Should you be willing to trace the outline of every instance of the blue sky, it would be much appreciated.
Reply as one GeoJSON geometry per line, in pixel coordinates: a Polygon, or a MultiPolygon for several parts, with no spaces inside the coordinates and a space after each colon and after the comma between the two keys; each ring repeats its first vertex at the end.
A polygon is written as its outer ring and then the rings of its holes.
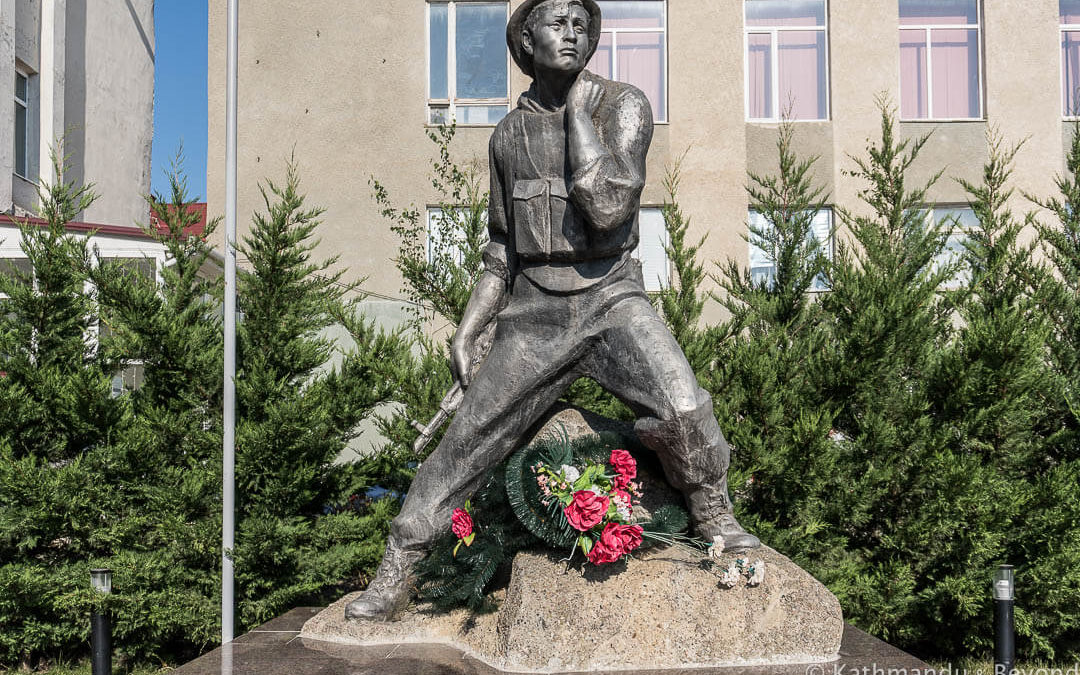
{"type": "Polygon", "coordinates": [[[152,191],[169,194],[166,173],[182,141],[184,157],[183,167],[188,179],[189,198],[198,197],[199,201],[205,201],[206,186],[207,109],[207,0],[155,0],[155,76],[154,131],[152,151],[152,191]]]}

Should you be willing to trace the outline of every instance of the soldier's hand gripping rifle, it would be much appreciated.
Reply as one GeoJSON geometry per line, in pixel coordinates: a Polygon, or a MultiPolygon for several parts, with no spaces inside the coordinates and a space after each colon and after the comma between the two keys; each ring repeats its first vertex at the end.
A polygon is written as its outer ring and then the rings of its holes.
{"type": "MultiPolygon", "coordinates": [[[[459,380],[455,380],[453,385],[444,396],[439,405],[439,409],[427,424],[422,424],[416,420],[411,420],[411,425],[419,432],[419,436],[414,440],[413,451],[418,455],[424,450],[439,429],[460,406],[464,396],[464,391],[459,380]]],[[[470,366],[470,375],[474,375],[482,361],[490,350],[494,335],[496,322],[493,318],[481,332],[477,339],[470,366]]]]}

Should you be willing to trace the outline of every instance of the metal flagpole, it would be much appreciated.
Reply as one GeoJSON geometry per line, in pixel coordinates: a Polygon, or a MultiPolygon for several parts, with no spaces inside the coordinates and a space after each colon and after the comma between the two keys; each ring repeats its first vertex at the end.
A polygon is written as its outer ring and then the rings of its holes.
{"type": "Polygon", "coordinates": [[[236,360],[236,282],[237,144],[237,104],[238,0],[228,0],[226,143],[225,257],[224,338],[223,466],[222,577],[222,644],[228,644],[233,640],[234,618],[234,571],[231,557],[234,544],[235,474],[235,384],[236,360]]]}

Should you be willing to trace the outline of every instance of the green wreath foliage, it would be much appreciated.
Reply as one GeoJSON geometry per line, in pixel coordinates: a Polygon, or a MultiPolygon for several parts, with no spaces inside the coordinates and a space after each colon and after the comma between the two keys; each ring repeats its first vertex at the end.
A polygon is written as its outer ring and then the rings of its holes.
{"type": "Polygon", "coordinates": [[[506,467],[505,463],[495,468],[469,502],[476,536],[471,546],[458,546],[458,541],[449,530],[438,540],[432,551],[416,565],[419,598],[431,601],[436,610],[448,611],[457,607],[466,606],[473,610],[483,610],[489,606],[486,597],[487,589],[499,568],[512,562],[515,553],[539,542],[514,516],[506,496],[505,483],[506,467]]]}
{"type": "MultiPolygon", "coordinates": [[[[545,546],[564,552],[573,547],[579,533],[569,525],[557,499],[545,507],[532,469],[538,461],[556,467],[566,464],[580,466],[588,462],[606,463],[613,449],[628,447],[628,442],[618,434],[607,432],[571,440],[564,433],[546,438],[519,450],[494,469],[470,501],[470,511],[476,536],[470,546],[458,546],[458,539],[448,530],[436,543],[430,554],[416,565],[418,597],[431,602],[436,611],[446,611],[463,606],[475,611],[484,611],[492,608],[488,593],[501,568],[505,571],[516,553],[524,549],[545,546]]],[[[685,531],[689,523],[688,514],[680,506],[672,504],[656,509],[650,522],[640,523],[649,534],[670,535],[685,531]]],[[[661,543],[646,536],[640,549],[661,543]]]]}
{"type": "Polygon", "coordinates": [[[580,465],[586,462],[606,462],[613,449],[625,446],[625,441],[618,434],[606,432],[570,441],[564,433],[543,439],[517,452],[508,460],[506,470],[506,491],[515,516],[532,534],[549,546],[562,550],[569,550],[580,534],[570,526],[563,514],[562,504],[551,498],[547,506],[543,505],[543,497],[532,470],[538,461],[555,468],[565,464],[580,465]]]}

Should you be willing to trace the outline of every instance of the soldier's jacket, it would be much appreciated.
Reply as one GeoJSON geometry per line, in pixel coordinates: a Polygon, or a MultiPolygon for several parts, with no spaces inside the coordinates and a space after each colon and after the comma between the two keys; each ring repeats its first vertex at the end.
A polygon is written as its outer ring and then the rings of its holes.
{"type": "Polygon", "coordinates": [[[592,119],[606,154],[574,173],[569,168],[565,109],[548,110],[539,103],[532,88],[521,96],[517,107],[497,125],[490,142],[491,188],[489,210],[489,244],[485,252],[485,267],[509,281],[520,272],[542,287],[555,292],[571,292],[588,288],[622,265],[637,244],[639,199],[645,180],[645,161],[653,130],[650,104],[643,93],[633,86],[607,80],[585,71],[582,75],[602,84],[605,93],[592,119]]]}

